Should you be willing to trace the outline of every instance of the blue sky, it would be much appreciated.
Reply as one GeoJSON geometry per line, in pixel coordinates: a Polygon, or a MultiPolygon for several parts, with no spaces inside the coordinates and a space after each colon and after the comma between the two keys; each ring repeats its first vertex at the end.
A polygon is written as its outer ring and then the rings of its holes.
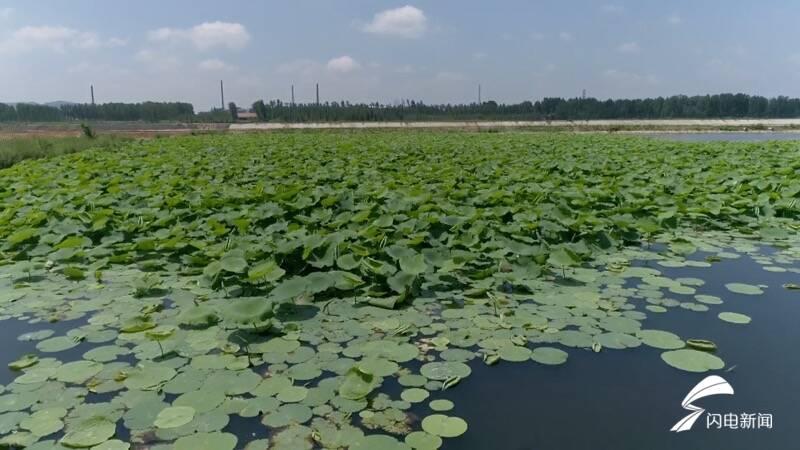
{"type": "Polygon", "coordinates": [[[786,1],[521,1],[423,0],[411,2],[348,0],[240,1],[174,0],[123,2],[84,0],[0,1],[0,101],[88,101],[88,84],[94,84],[98,101],[182,100],[192,102],[200,110],[218,104],[218,80],[225,79],[226,99],[248,106],[257,98],[288,100],[293,82],[298,101],[312,101],[316,82],[320,82],[321,99],[390,102],[407,98],[435,102],[474,102],[478,83],[483,85],[483,98],[509,102],[552,96],[577,96],[586,88],[588,95],[603,98],[727,92],[800,96],[800,2],[786,1]]]}

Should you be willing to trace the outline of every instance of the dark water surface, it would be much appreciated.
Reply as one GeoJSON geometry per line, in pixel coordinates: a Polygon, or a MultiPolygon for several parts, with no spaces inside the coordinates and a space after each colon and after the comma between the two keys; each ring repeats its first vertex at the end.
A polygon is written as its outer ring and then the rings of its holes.
{"type": "Polygon", "coordinates": [[[773,140],[800,140],[800,133],[780,132],[721,132],[719,133],[649,133],[646,136],[660,139],[691,142],[705,142],[722,141],[745,142],[761,142],[773,140]]]}
{"type": "MultiPolygon", "coordinates": [[[[712,339],[720,347],[717,353],[726,363],[726,369],[698,375],[674,369],[660,359],[661,350],[643,346],[625,350],[603,349],[601,353],[568,348],[569,360],[561,366],[546,366],[535,363],[501,363],[488,367],[477,359],[469,363],[474,373],[455,387],[434,396],[453,400],[456,408],[447,414],[465,418],[470,430],[459,438],[444,440],[444,450],[752,450],[779,450],[799,448],[800,409],[800,292],[781,288],[783,283],[800,283],[800,274],[768,272],[746,255],[738,259],[718,261],[709,268],[667,268],[650,263],[667,277],[699,277],[707,282],[696,293],[720,296],[726,302],[701,313],[674,307],[664,314],[648,312],[642,328],[668,330],[685,338],[712,339]],[[768,413],[773,415],[773,428],[756,430],[707,429],[704,414],[687,433],[673,433],[668,430],[688,413],[679,403],[693,386],[710,374],[722,375],[734,388],[735,395],[707,397],[695,403],[712,413],[768,413]],[[763,296],[750,296],[731,293],[723,285],[730,282],[768,285],[763,296]],[[736,325],[718,320],[717,313],[724,311],[740,312],[753,318],[749,325],[736,325]]],[[[35,352],[36,342],[19,342],[16,336],[48,327],[60,335],[77,326],[73,323],[31,324],[12,319],[0,322],[0,338],[4,344],[0,359],[0,384],[8,384],[18,375],[4,366],[22,354],[35,352]]],[[[249,441],[269,435],[259,418],[243,419],[233,415],[225,430],[239,436],[239,449],[249,441]]],[[[81,359],[82,354],[96,345],[84,342],[75,348],[55,355],[65,361],[81,359]]],[[[389,378],[381,390],[397,398],[402,388],[389,378]]],[[[423,402],[409,411],[418,418],[431,414],[423,402]]],[[[120,428],[118,438],[125,439],[128,432],[120,428]]]]}
{"type": "Polygon", "coordinates": [[[745,255],[741,259],[720,261],[709,268],[668,268],[653,266],[669,277],[697,277],[706,281],[697,293],[720,296],[726,303],[710,306],[709,312],[695,312],[673,307],[665,314],[649,313],[642,328],[667,330],[686,338],[702,338],[714,341],[720,347],[717,353],[733,370],[695,374],[672,368],[660,359],[661,350],[644,346],[623,350],[605,349],[600,353],[570,349],[567,363],[554,367],[531,364],[502,363],[490,367],[472,363],[473,374],[458,387],[447,392],[446,396],[457,404],[453,414],[464,418],[469,424],[469,431],[460,438],[445,440],[442,450],[502,450],[779,450],[800,448],[800,351],[800,292],[783,289],[781,284],[798,281],[798,274],[769,272],[745,255]],[[720,375],[733,386],[735,394],[703,398],[695,403],[712,413],[769,413],[773,415],[773,428],[756,430],[706,429],[706,416],[702,416],[690,431],[675,433],[668,431],[675,423],[689,413],[679,405],[692,387],[710,374],[720,375]],[[731,282],[769,285],[761,297],[730,293],[723,285],[731,282]],[[753,317],[749,325],[735,325],[720,320],[715,316],[722,311],[739,312],[753,317]]]}

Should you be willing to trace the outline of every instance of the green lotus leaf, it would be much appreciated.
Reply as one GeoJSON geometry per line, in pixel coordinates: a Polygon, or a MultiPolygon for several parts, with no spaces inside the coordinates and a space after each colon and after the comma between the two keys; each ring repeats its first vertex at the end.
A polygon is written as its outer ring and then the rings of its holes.
{"type": "Polygon", "coordinates": [[[381,379],[371,373],[364,370],[357,366],[350,369],[345,375],[339,388],[339,395],[345,399],[354,400],[358,400],[366,397],[376,388],[380,385],[381,379]]]}
{"type": "Polygon", "coordinates": [[[12,370],[21,370],[33,366],[39,362],[39,358],[34,354],[27,354],[8,364],[8,367],[12,370]]]}
{"type": "Polygon", "coordinates": [[[195,413],[195,409],[188,406],[175,406],[166,408],[159,413],[154,422],[154,425],[158,428],[166,429],[179,427],[189,423],[194,419],[195,413]]]}
{"type": "Polygon", "coordinates": [[[56,379],[65,383],[74,383],[79,384],[83,383],[92,377],[96,375],[103,369],[103,365],[97,362],[84,360],[67,363],[59,367],[56,379]]]}
{"type": "Polygon", "coordinates": [[[70,349],[79,345],[81,341],[78,339],[67,336],[58,336],[40,341],[36,346],[37,350],[47,353],[52,353],[59,352],[70,349]]]}
{"type": "Polygon", "coordinates": [[[508,345],[501,348],[498,354],[500,358],[506,361],[513,362],[520,362],[527,361],[531,357],[532,351],[525,347],[513,345],[508,345]]]}
{"type": "Polygon", "coordinates": [[[66,433],[59,442],[64,446],[74,448],[88,448],[102,443],[113,437],[116,431],[116,427],[115,423],[105,417],[95,416],[83,420],[69,426],[66,433]]]}
{"type": "Polygon", "coordinates": [[[711,370],[716,370],[724,368],[724,362],[718,357],[703,351],[688,349],[681,349],[679,350],[668,351],[661,354],[661,358],[668,364],[678,369],[690,372],[702,373],[711,370]]]}
{"type": "Polygon", "coordinates": [[[460,362],[432,362],[424,365],[419,369],[422,375],[431,380],[444,381],[455,377],[464,378],[468,377],[471,373],[470,367],[460,362]]]}
{"type": "Polygon", "coordinates": [[[716,351],[717,347],[715,343],[709,340],[699,339],[689,339],[686,341],[686,345],[691,348],[698,350],[710,352],[716,351]]]}
{"type": "Polygon", "coordinates": [[[748,316],[743,314],[731,312],[722,312],[718,314],[718,318],[726,322],[737,324],[746,324],[750,323],[752,319],[748,316]]]}
{"type": "Polygon", "coordinates": [[[276,428],[284,427],[291,424],[302,424],[310,420],[312,416],[312,412],[311,409],[304,405],[293,403],[280,406],[279,408],[264,415],[262,422],[269,427],[276,428]]]}
{"type": "Polygon", "coordinates": [[[409,450],[409,447],[404,443],[399,442],[393,437],[386,435],[379,435],[376,434],[372,435],[367,435],[353,441],[349,448],[351,450],[409,450]]]}
{"type": "Polygon", "coordinates": [[[232,250],[220,259],[219,263],[222,270],[234,273],[244,273],[246,270],[248,265],[243,252],[239,250],[232,250]]]}
{"type": "Polygon", "coordinates": [[[417,431],[409,434],[405,437],[405,443],[417,450],[435,450],[441,447],[443,442],[440,437],[424,432],[417,431]]]}
{"type": "Polygon", "coordinates": [[[145,332],[145,336],[149,339],[155,341],[163,341],[171,337],[175,332],[175,327],[169,326],[159,326],[159,327],[149,330],[145,332]]]}
{"type": "Polygon", "coordinates": [[[199,305],[186,308],[181,312],[178,318],[178,322],[182,325],[197,328],[206,328],[218,323],[220,319],[215,309],[205,305],[199,305]]]}
{"type": "Polygon", "coordinates": [[[423,255],[415,253],[411,255],[404,255],[400,257],[399,262],[400,267],[402,271],[408,274],[413,275],[419,275],[423,273],[427,270],[427,264],[423,255]]]}
{"type": "Polygon", "coordinates": [[[758,295],[763,294],[763,290],[758,286],[742,283],[729,283],[724,286],[730,291],[738,294],[749,295],[758,295]]]}
{"type": "Polygon", "coordinates": [[[224,305],[222,312],[224,318],[231,322],[242,324],[251,324],[263,322],[273,316],[273,302],[264,298],[254,297],[250,298],[233,299],[224,305]]]}
{"type": "Polygon", "coordinates": [[[434,414],[423,418],[422,425],[423,430],[432,435],[447,438],[452,438],[457,437],[465,433],[468,428],[467,424],[462,418],[448,416],[440,414],[434,414]]]}
{"type": "Polygon", "coordinates": [[[174,444],[174,450],[233,450],[236,446],[238,440],[234,434],[218,432],[204,433],[202,432],[179,438],[174,444]]]}
{"type": "Polygon", "coordinates": [[[6,239],[10,244],[17,245],[32,239],[37,236],[38,236],[39,232],[36,228],[23,228],[18,230],[17,230],[7,236],[6,239]]]}
{"type": "Polygon", "coordinates": [[[556,348],[546,347],[536,347],[533,351],[531,355],[532,360],[539,363],[549,365],[557,365],[565,363],[568,357],[568,353],[556,348]]]}
{"type": "Polygon", "coordinates": [[[271,259],[257,264],[248,271],[248,281],[255,283],[270,283],[278,280],[287,272],[271,259]]]}
{"type": "Polygon", "coordinates": [[[418,403],[422,402],[430,396],[430,394],[427,390],[416,388],[409,388],[401,392],[401,398],[405,401],[412,403],[418,403]]]}
{"type": "Polygon", "coordinates": [[[138,315],[125,320],[122,324],[120,328],[120,332],[125,333],[136,333],[151,329],[156,327],[157,325],[152,319],[149,315],[138,315]]]}
{"type": "Polygon", "coordinates": [[[678,336],[670,332],[659,330],[641,330],[637,332],[637,337],[646,345],[656,348],[668,350],[683,348],[685,345],[684,341],[678,336]]]}
{"type": "Polygon", "coordinates": [[[441,412],[446,411],[452,410],[454,406],[453,402],[445,399],[438,399],[430,402],[429,406],[432,410],[441,412]]]}

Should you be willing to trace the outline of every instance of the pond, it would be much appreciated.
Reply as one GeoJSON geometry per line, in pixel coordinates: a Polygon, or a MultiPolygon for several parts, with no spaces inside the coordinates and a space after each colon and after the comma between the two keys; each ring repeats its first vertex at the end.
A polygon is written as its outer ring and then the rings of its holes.
{"type": "Polygon", "coordinates": [[[782,284],[799,281],[796,273],[775,273],[766,271],[748,256],[725,260],[703,269],[686,268],[662,270],[669,277],[701,277],[707,282],[697,292],[722,297],[725,302],[719,309],[741,312],[753,318],[745,327],[720,321],[712,314],[679,309],[663,315],[650,314],[643,327],[670,330],[682,336],[709,339],[718,345],[726,362],[735,369],[718,373],[734,387],[735,395],[710,397],[696,402],[710,412],[769,413],[773,415],[773,428],[757,430],[706,429],[706,417],[701,417],[690,432],[670,433],[670,428],[688,413],[679,405],[690,389],[707,375],[681,372],[662,363],[658,350],[644,346],[623,351],[609,350],[597,354],[587,351],[571,351],[569,363],[555,367],[504,364],[492,367],[478,365],[468,383],[448,395],[458,406],[458,411],[470,424],[470,430],[460,440],[445,441],[444,449],[572,450],[593,449],[635,450],[710,449],[787,449],[796,446],[796,423],[800,416],[800,376],[800,353],[794,348],[800,340],[800,292],[783,289],[782,284]],[[723,285],[733,282],[769,285],[764,296],[753,297],[729,292],[723,285]]]}
{"type": "Polygon", "coordinates": [[[351,133],[347,132],[193,136],[138,142],[116,152],[99,150],[23,163],[4,170],[0,198],[0,332],[4,345],[0,373],[0,446],[45,450],[73,447],[97,450],[278,450],[593,449],[789,448],[797,394],[797,302],[800,253],[800,147],[793,142],[680,144],[674,141],[598,135],[515,133],[351,133]],[[706,379],[735,395],[711,395],[681,406],[688,391],[706,379]],[[672,433],[668,430],[695,407],[708,409],[691,431],[672,433]],[[724,417],[728,426],[739,413],[748,430],[707,429],[705,418],[724,417]],[[750,430],[758,413],[760,429],[750,430]]]}
{"type": "MultiPolygon", "coordinates": [[[[726,363],[726,370],[715,371],[733,386],[735,395],[710,397],[696,402],[711,413],[769,413],[774,420],[771,429],[708,429],[703,415],[690,431],[678,434],[668,431],[673,424],[689,413],[679,404],[689,390],[709,374],[693,374],[670,367],[659,358],[662,351],[643,345],[624,350],[605,348],[597,353],[587,349],[567,349],[570,358],[565,364],[550,366],[528,362],[521,364],[502,361],[490,366],[476,359],[468,363],[473,373],[456,387],[436,394],[436,398],[450,400],[456,405],[452,413],[468,421],[469,430],[457,438],[444,440],[441,449],[478,450],[496,448],[515,450],[535,449],[570,450],[612,448],[619,450],[693,448],[749,449],[754,448],[790,448],[794,442],[793,424],[800,416],[796,408],[800,395],[800,378],[793,375],[800,371],[800,353],[793,350],[793,343],[800,342],[800,327],[795,326],[800,315],[800,292],[781,287],[798,281],[799,264],[776,257],[783,264],[775,265],[773,248],[761,248],[759,253],[743,254],[730,251],[718,252],[726,256],[706,267],[673,267],[659,260],[634,262],[632,266],[657,270],[665,277],[685,281],[703,279],[695,294],[721,299],[721,305],[711,304],[711,312],[674,308],[667,314],[653,314],[638,304],[636,309],[648,312],[642,328],[669,330],[686,338],[700,338],[714,341],[726,363]],[[717,310],[743,313],[753,319],[748,325],[733,324],[717,319],[717,310]],[[763,287],[765,294],[756,296],[733,293],[724,286],[731,282],[763,287]]],[[[24,353],[37,353],[36,341],[18,340],[18,336],[46,329],[59,336],[86,324],[85,318],[63,322],[31,324],[15,319],[2,321],[0,337],[5,344],[0,363],[6,365],[24,353]]],[[[238,437],[238,448],[244,448],[248,442],[269,437],[273,433],[256,417],[246,418],[232,415],[222,430],[238,437]]],[[[57,354],[64,361],[80,360],[87,350],[106,344],[86,342],[57,354]]],[[[396,399],[405,389],[394,380],[387,380],[380,392],[396,399]]],[[[406,411],[411,422],[426,416],[426,403],[413,403],[406,411]]],[[[10,385],[20,373],[4,368],[0,372],[0,385],[10,385]]],[[[703,265],[716,254],[699,252],[686,259],[703,265]]],[[[88,394],[87,403],[110,401],[113,394],[88,394]]],[[[118,425],[116,439],[132,438],[125,426],[118,425]]],[[[639,279],[628,279],[624,287],[636,291],[639,279]]],[[[412,360],[403,365],[417,372],[422,364],[412,360]]],[[[132,354],[115,359],[136,365],[132,354]]],[[[177,395],[167,395],[165,401],[174,401],[177,395]]]]}
{"type": "Polygon", "coordinates": [[[725,132],[709,133],[705,132],[689,133],[677,133],[647,133],[646,136],[661,139],[668,140],[692,142],[712,142],[719,141],[742,142],[761,142],[777,140],[781,141],[794,140],[800,140],[800,133],[788,132],[725,132]]]}

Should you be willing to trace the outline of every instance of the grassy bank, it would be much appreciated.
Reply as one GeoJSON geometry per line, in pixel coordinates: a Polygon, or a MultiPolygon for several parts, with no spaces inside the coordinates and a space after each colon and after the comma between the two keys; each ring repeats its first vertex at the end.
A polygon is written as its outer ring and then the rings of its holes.
{"type": "Polygon", "coordinates": [[[26,159],[35,159],[72,153],[95,147],[114,148],[132,139],[113,135],[105,135],[91,139],[84,137],[55,137],[51,138],[35,137],[17,137],[0,139],[0,168],[6,168],[26,159]]]}

